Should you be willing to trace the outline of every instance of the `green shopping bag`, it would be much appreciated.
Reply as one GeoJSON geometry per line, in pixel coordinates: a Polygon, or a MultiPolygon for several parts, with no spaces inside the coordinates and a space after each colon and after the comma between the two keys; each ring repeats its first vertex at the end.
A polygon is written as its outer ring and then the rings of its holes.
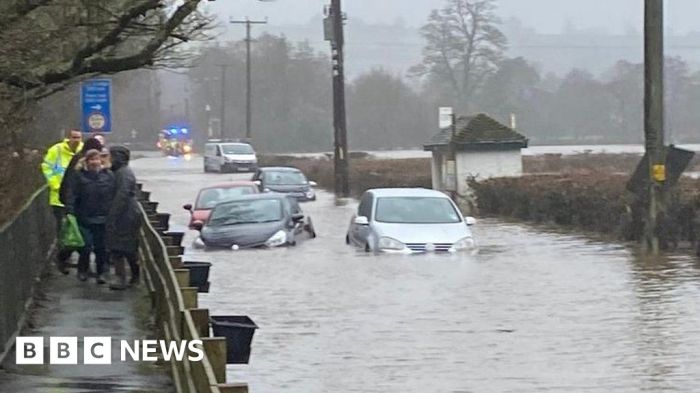
{"type": "Polygon", "coordinates": [[[61,231],[59,239],[59,242],[62,248],[81,248],[85,246],[85,243],[81,233],[75,216],[71,214],[67,214],[62,223],[61,231]]]}

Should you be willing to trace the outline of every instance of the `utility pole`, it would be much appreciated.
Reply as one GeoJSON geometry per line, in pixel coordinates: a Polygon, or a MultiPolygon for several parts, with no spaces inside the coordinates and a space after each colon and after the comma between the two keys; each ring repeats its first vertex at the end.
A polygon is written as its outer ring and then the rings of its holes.
{"type": "Polygon", "coordinates": [[[245,38],[246,46],[246,138],[250,141],[252,134],[251,130],[252,122],[252,89],[251,66],[251,44],[252,40],[251,35],[251,25],[256,24],[267,24],[267,20],[261,21],[250,20],[246,16],[246,20],[230,20],[230,23],[235,24],[246,24],[246,40],[245,38]]]}
{"type": "Polygon", "coordinates": [[[342,12],[341,0],[331,0],[330,6],[327,10],[327,16],[324,20],[324,27],[325,37],[331,44],[333,69],[333,96],[334,126],[334,159],[335,181],[335,194],[344,197],[348,197],[350,193],[349,180],[349,164],[345,106],[344,52],[344,16],[342,12]]]}
{"type": "Polygon", "coordinates": [[[663,77],[664,73],[663,22],[663,0],[645,0],[645,98],[644,102],[645,148],[649,164],[649,177],[650,175],[647,211],[648,215],[645,230],[645,240],[648,251],[653,255],[657,255],[659,251],[659,240],[657,234],[658,216],[664,209],[664,194],[663,183],[665,179],[665,155],[663,123],[664,123],[664,98],[663,77]]]}
{"type": "Polygon", "coordinates": [[[223,139],[225,138],[227,133],[225,127],[226,103],[226,77],[229,65],[227,64],[220,64],[216,66],[221,68],[221,88],[220,111],[220,133],[219,137],[223,139]]]}

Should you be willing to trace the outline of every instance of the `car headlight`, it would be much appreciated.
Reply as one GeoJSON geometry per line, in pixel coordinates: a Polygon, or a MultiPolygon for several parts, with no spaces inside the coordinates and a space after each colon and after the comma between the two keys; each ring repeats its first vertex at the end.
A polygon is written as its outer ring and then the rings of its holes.
{"type": "Polygon", "coordinates": [[[283,245],[287,242],[287,233],[282,230],[280,230],[277,232],[268,239],[265,243],[266,246],[271,247],[275,247],[283,245]]]}
{"type": "Polygon", "coordinates": [[[406,246],[401,242],[395,239],[388,237],[381,237],[379,240],[378,244],[378,248],[380,249],[391,250],[403,250],[406,246]]]}
{"type": "Polygon", "coordinates": [[[465,237],[453,244],[452,248],[456,251],[475,248],[476,244],[476,243],[472,237],[465,237]]]}
{"type": "Polygon", "coordinates": [[[309,198],[313,198],[315,194],[313,190],[309,190],[305,192],[306,197],[309,198]]]}

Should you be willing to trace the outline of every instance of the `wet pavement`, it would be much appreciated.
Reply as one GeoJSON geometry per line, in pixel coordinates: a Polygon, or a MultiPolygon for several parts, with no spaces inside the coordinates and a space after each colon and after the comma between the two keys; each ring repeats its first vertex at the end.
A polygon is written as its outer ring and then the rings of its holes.
{"type": "Polygon", "coordinates": [[[15,365],[15,352],[9,353],[0,371],[0,392],[17,393],[77,393],[100,392],[111,393],[134,392],[170,392],[174,391],[166,369],[153,363],[121,362],[119,340],[152,339],[152,330],[147,325],[150,312],[150,301],[144,288],[121,291],[110,291],[106,285],[97,285],[92,278],[85,282],[78,281],[73,268],[70,275],[64,276],[52,269],[42,285],[36,305],[32,310],[29,327],[22,336],[44,336],[44,351],[48,363],[49,336],[78,336],[80,365],[15,365]],[[82,365],[82,337],[112,337],[112,365],[82,365]]]}
{"type": "MultiPolygon", "coordinates": [[[[246,314],[260,326],[254,339],[250,366],[228,366],[228,381],[247,382],[252,393],[285,392],[625,392],[696,392],[700,381],[700,263],[687,255],[673,255],[649,261],[625,246],[537,227],[492,220],[480,220],[474,230],[481,246],[478,255],[369,255],[344,245],[345,232],[355,203],[337,207],[331,195],[320,191],[318,201],[301,205],[315,223],[319,238],[286,249],[198,252],[188,249],[186,259],[212,262],[210,293],[200,295],[200,306],[210,308],[212,315],[246,314]]],[[[183,230],[189,214],[181,208],[184,203],[192,202],[200,187],[250,176],[241,174],[203,174],[201,159],[184,160],[158,157],[135,161],[136,174],[160,204],[159,211],[172,213],[171,224],[183,230]]],[[[184,245],[190,244],[197,234],[189,230],[184,245]]]]}

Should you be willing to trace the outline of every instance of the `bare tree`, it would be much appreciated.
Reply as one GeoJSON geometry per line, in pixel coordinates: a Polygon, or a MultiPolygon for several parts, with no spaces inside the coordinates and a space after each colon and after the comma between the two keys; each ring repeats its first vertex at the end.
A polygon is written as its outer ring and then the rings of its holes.
{"type": "MultiPolygon", "coordinates": [[[[179,65],[188,58],[187,43],[203,39],[214,21],[199,9],[199,5],[206,0],[5,0],[0,6],[0,118],[6,118],[8,114],[20,113],[35,102],[85,78],[97,75],[111,74],[140,68],[179,65]]],[[[10,132],[14,140],[18,139],[13,128],[21,128],[21,122],[14,118],[0,123],[0,133],[10,132]]]]}
{"type": "Polygon", "coordinates": [[[30,91],[31,97],[41,97],[58,85],[72,82],[79,78],[97,74],[107,74],[157,65],[179,55],[177,49],[192,39],[198,39],[212,21],[198,11],[198,4],[204,0],[185,0],[180,2],[160,0],[93,0],[89,2],[82,0],[13,0],[6,8],[0,23],[0,83],[12,87],[30,91]]]}
{"type": "Polygon", "coordinates": [[[449,93],[449,97],[461,111],[468,111],[472,99],[483,82],[496,68],[503,55],[507,42],[506,38],[498,27],[500,20],[495,14],[495,0],[446,0],[445,8],[431,11],[427,24],[422,27],[421,32],[427,42],[423,52],[423,62],[410,70],[412,74],[421,77],[427,77],[427,82],[441,91],[449,93]]]}

